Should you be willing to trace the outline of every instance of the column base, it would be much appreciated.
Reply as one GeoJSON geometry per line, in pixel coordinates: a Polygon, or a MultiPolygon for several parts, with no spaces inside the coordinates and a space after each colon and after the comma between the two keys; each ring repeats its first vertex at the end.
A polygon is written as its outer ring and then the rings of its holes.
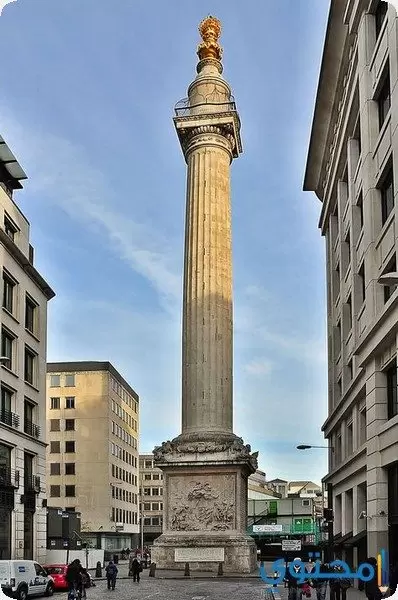
{"type": "Polygon", "coordinates": [[[223,573],[249,574],[257,570],[257,560],[256,545],[252,537],[242,534],[229,532],[210,535],[185,532],[177,534],[163,534],[156,539],[151,549],[151,560],[156,563],[156,568],[162,570],[184,570],[187,561],[192,571],[206,571],[217,572],[219,562],[223,562],[223,573]],[[214,559],[210,561],[203,560],[207,557],[214,559]]]}

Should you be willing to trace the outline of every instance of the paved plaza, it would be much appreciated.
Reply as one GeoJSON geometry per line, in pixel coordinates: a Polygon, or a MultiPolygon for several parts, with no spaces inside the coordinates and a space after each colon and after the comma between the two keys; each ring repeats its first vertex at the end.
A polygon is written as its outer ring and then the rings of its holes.
{"type": "MultiPolygon", "coordinates": [[[[115,591],[109,591],[105,581],[98,581],[96,587],[87,590],[87,600],[94,600],[111,597],[117,600],[150,600],[154,599],[169,600],[266,600],[265,592],[266,586],[261,580],[253,577],[247,577],[231,579],[227,577],[203,579],[187,578],[171,579],[149,578],[145,572],[139,584],[135,583],[130,579],[118,579],[115,591]]],[[[346,600],[366,600],[364,593],[354,589],[349,589],[346,600]]],[[[287,600],[287,589],[279,585],[276,590],[276,600],[287,600]]],[[[311,600],[316,600],[315,592],[313,591],[311,600]]]]}

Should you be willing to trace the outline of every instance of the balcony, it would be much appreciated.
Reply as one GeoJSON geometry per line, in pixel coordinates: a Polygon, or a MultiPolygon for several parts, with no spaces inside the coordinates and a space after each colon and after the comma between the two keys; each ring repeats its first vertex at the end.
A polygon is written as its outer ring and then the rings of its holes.
{"type": "Polygon", "coordinates": [[[24,485],[25,493],[32,492],[37,493],[37,495],[40,491],[40,477],[33,475],[25,475],[24,480],[24,485]]]}
{"type": "Polygon", "coordinates": [[[19,415],[16,414],[10,411],[4,410],[0,410],[0,423],[2,423],[9,426],[14,428],[18,428],[20,420],[19,415]]]}
{"type": "Polygon", "coordinates": [[[229,113],[233,112],[236,113],[236,104],[232,95],[228,102],[207,102],[191,105],[189,98],[181,99],[175,106],[175,113],[177,117],[195,116],[202,114],[210,114],[229,113]]]}
{"type": "Polygon", "coordinates": [[[25,421],[24,430],[24,432],[28,435],[37,439],[40,437],[40,427],[30,421],[25,421]]]}
{"type": "Polygon", "coordinates": [[[20,476],[19,471],[13,470],[7,466],[1,465],[0,468],[0,489],[14,488],[15,489],[19,488],[20,476]]]}

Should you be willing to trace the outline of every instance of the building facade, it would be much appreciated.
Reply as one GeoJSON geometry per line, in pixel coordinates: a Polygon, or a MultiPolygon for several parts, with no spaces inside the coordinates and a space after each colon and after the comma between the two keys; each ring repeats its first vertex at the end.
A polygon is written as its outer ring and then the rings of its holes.
{"type": "Polygon", "coordinates": [[[322,202],[320,227],[326,242],[328,343],[328,417],[322,428],[329,443],[329,472],[324,481],[332,486],[335,548],[347,562],[356,565],[370,555],[375,556],[382,548],[389,549],[391,562],[398,560],[398,428],[397,361],[398,307],[397,277],[396,194],[398,178],[398,56],[397,15],[392,6],[383,1],[332,0],[330,10],[313,122],[304,188],[315,193],[322,202]]]}
{"type": "Polygon", "coordinates": [[[92,547],[114,551],[135,547],[139,538],[139,502],[138,459],[139,399],[137,394],[109,362],[71,362],[67,363],[48,363],[47,368],[47,434],[49,444],[47,450],[47,493],[49,506],[60,507],[67,511],[77,511],[81,513],[81,531],[92,547]]]}
{"type": "Polygon", "coordinates": [[[161,470],[154,465],[153,453],[141,454],[139,460],[139,467],[141,487],[140,493],[141,495],[140,514],[143,520],[143,543],[144,547],[152,544],[155,539],[161,535],[163,526],[163,475],[161,470]]]}
{"type": "Polygon", "coordinates": [[[46,451],[46,406],[45,401],[47,322],[47,303],[55,294],[34,267],[34,253],[29,241],[31,226],[14,201],[14,191],[22,187],[21,182],[26,176],[5,142],[0,135],[0,257],[2,273],[1,351],[0,456],[0,559],[32,559],[40,561],[44,559],[46,550],[46,516],[45,497],[46,475],[45,463],[46,451]]]}

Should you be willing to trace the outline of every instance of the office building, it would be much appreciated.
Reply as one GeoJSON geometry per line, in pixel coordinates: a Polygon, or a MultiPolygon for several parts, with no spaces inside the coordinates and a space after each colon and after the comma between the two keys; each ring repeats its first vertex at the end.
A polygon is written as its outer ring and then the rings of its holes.
{"type": "Polygon", "coordinates": [[[15,203],[14,191],[22,188],[21,181],[26,179],[26,175],[0,135],[0,233],[2,282],[1,347],[0,461],[0,559],[28,559],[43,560],[46,551],[45,462],[46,449],[45,400],[47,325],[47,302],[56,295],[35,268],[33,248],[30,244],[30,224],[15,203]]]}
{"type": "Polygon", "coordinates": [[[139,467],[141,486],[140,494],[142,502],[143,534],[143,542],[144,547],[152,544],[155,539],[161,535],[163,524],[163,475],[161,470],[154,465],[154,461],[152,452],[147,454],[141,454],[139,458],[139,467]]]}
{"type": "Polygon", "coordinates": [[[66,362],[47,364],[47,432],[49,445],[47,451],[47,493],[49,506],[60,507],[66,511],[77,511],[81,513],[81,533],[93,547],[113,551],[135,547],[139,541],[139,492],[138,469],[139,396],[109,362],[66,362]]]}
{"type": "Polygon", "coordinates": [[[334,547],[348,563],[355,565],[383,549],[389,549],[392,564],[398,560],[398,427],[397,360],[398,306],[397,278],[396,193],[398,178],[398,56],[397,15],[392,6],[382,1],[331,0],[329,15],[310,142],[304,189],[315,192],[321,203],[320,228],[326,242],[327,315],[328,327],[328,416],[322,428],[329,443],[329,471],[324,481],[332,487],[334,518],[334,547]]]}

